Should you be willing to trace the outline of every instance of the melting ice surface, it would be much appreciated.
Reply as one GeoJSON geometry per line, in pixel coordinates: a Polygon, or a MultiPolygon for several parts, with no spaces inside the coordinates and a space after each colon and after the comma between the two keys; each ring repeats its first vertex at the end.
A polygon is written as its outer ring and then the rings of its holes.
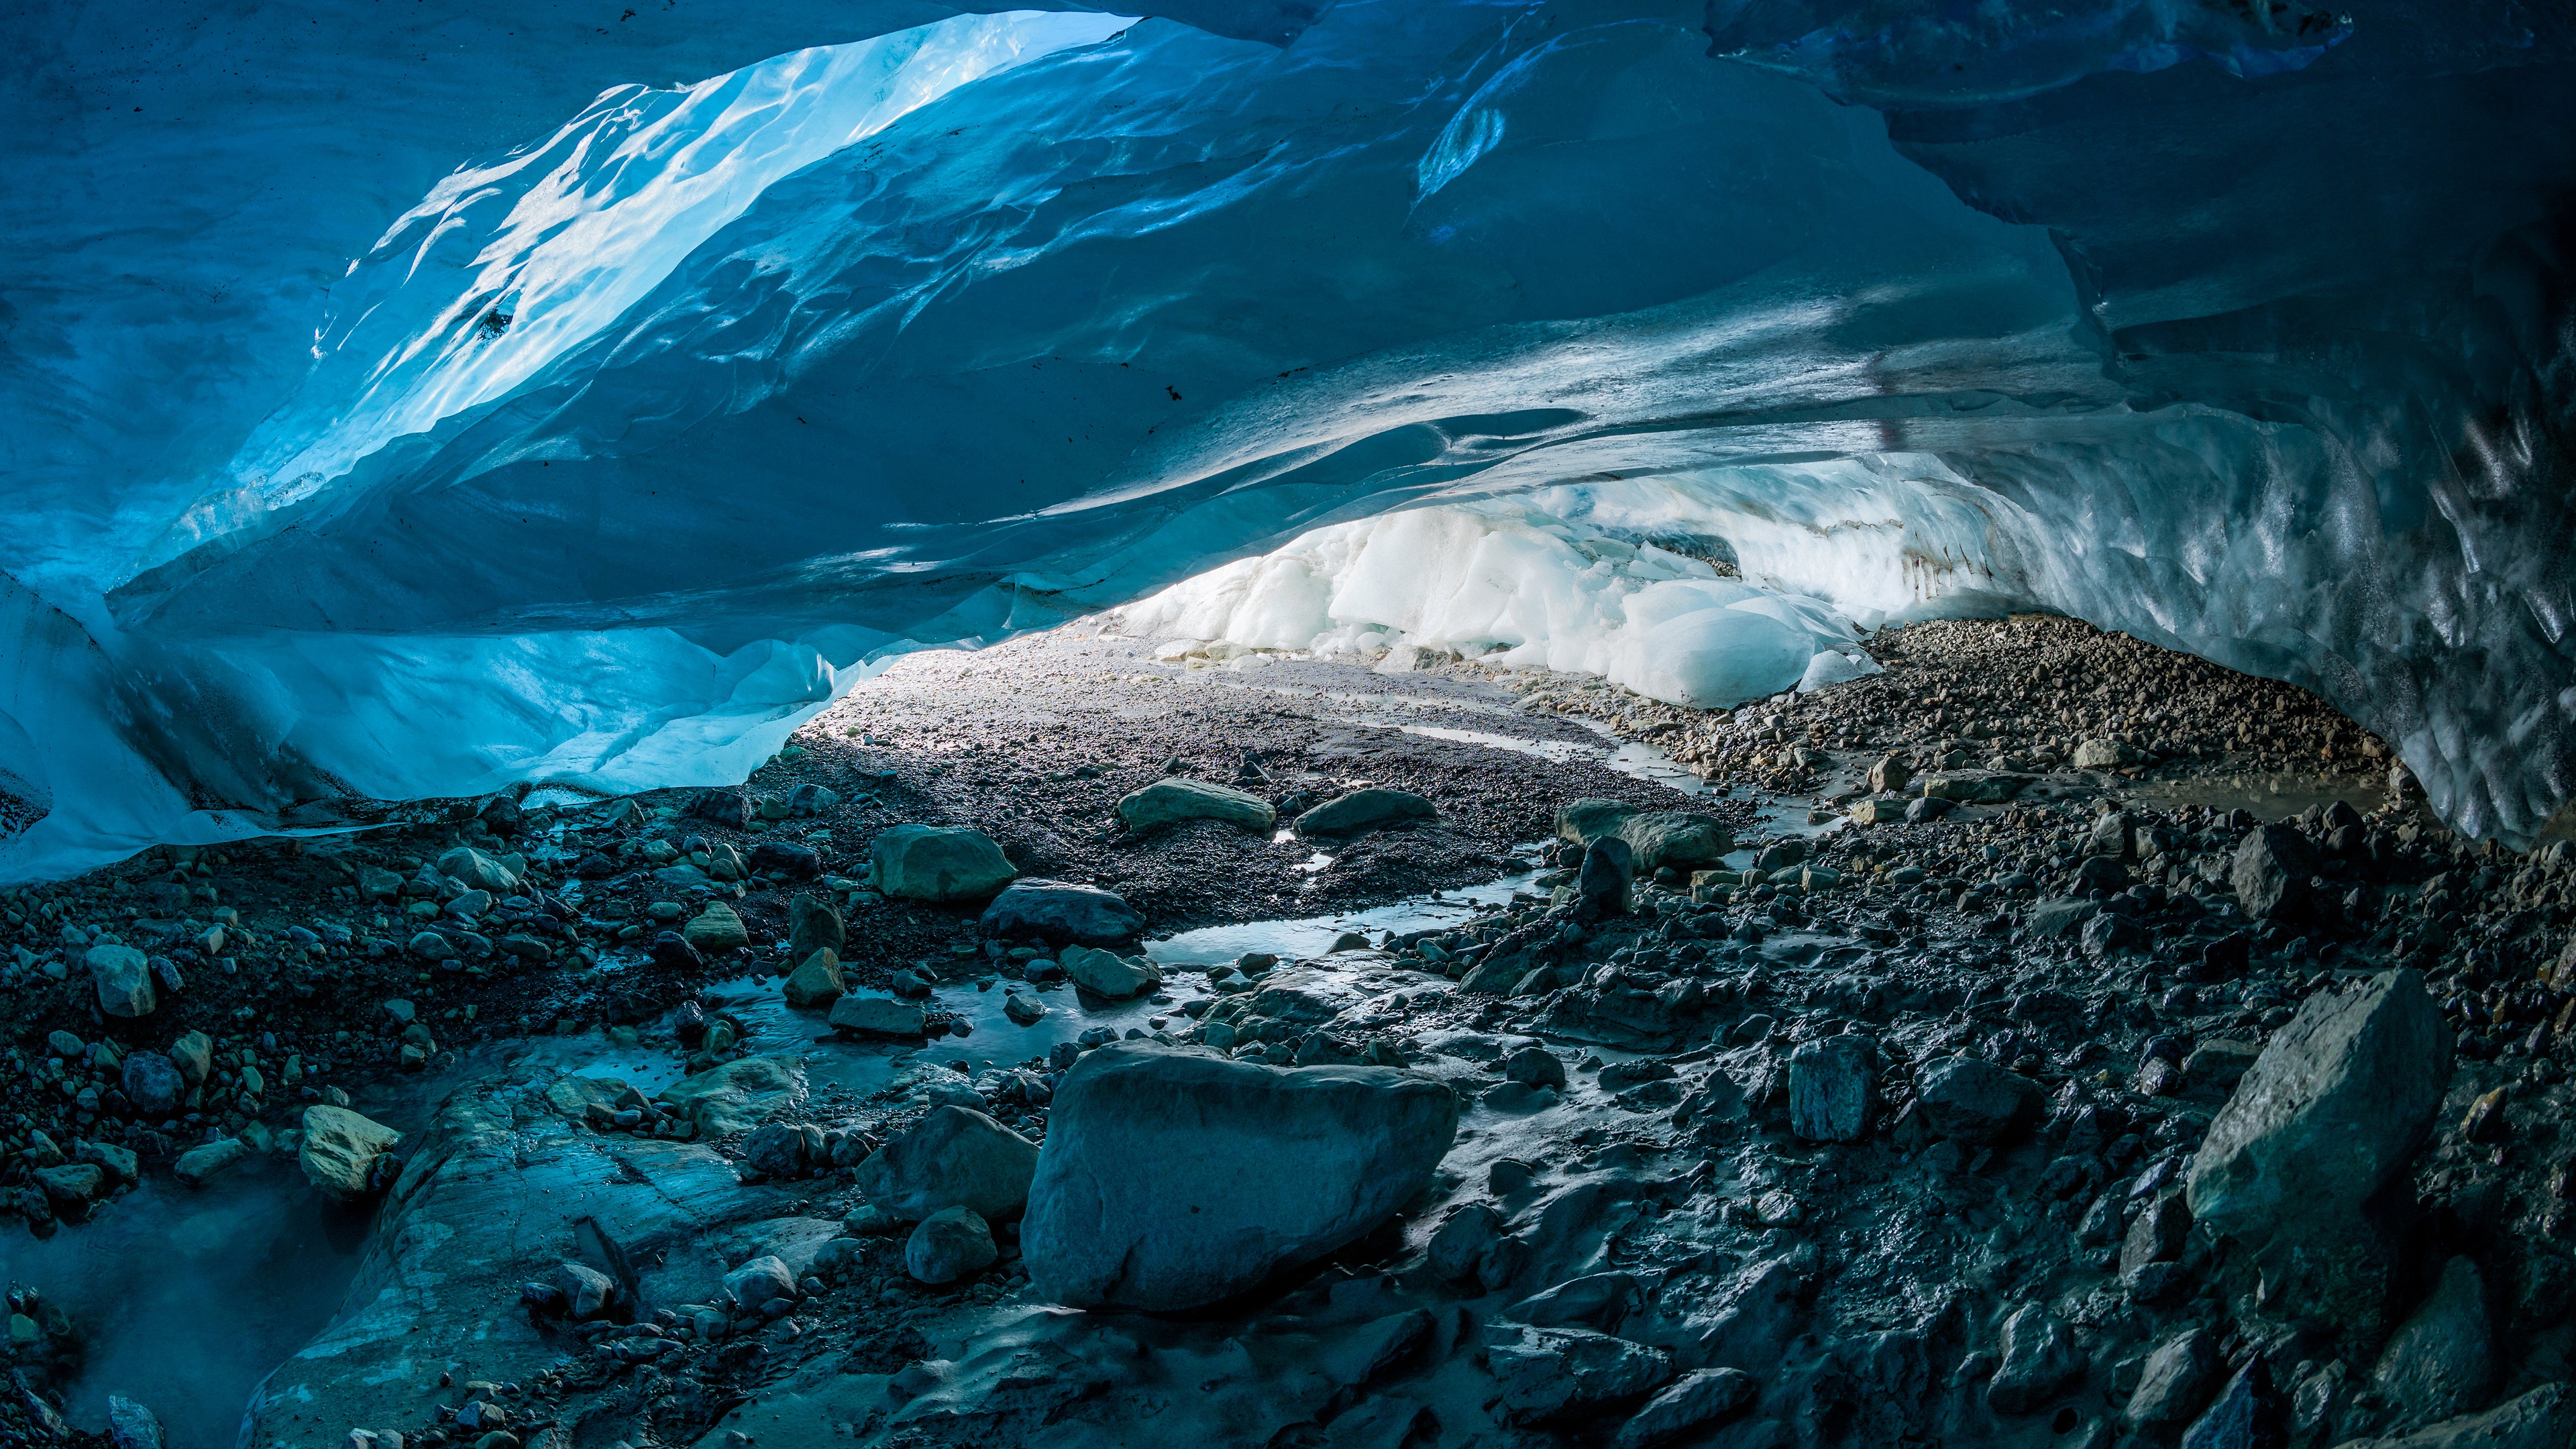
{"type": "MultiPolygon", "coordinates": [[[[2314,688],[2397,743],[2454,822],[2522,841],[2576,791],[2576,577],[2565,567],[2576,396],[2566,196],[2576,193],[2576,28],[2505,0],[2292,6],[1465,0],[1173,0],[1143,17],[788,0],[743,16],[660,11],[607,27],[460,0],[427,39],[365,6],[256,7],[221,24],[172,28],[139,0],[32,13],[0,97],[18,152],[0,262],[0,774],[50,814],[0,851],[0,880],[62,873],[151,843],[331,825],[337,798],[468,794],[520,779],[610,790],[739,779],[793,727],[891,653],[1035,628],[1365,523],[1375,539],[1461,517],[1724,560],[1799,616],[1766,630],[1732,599],[1643,621],[1684,577],[1571,591],[1565,647],[1664,697],[1716,699],[1872,615],[2044,606],[2314,688]]],[[[1316,631],[1403,622],[1325,606],[1316,631]]]]}

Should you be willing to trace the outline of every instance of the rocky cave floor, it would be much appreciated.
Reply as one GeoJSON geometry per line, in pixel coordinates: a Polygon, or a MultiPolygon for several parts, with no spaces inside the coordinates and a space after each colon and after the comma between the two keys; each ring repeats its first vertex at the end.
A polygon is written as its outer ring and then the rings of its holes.
{"type": "MultiPolygon", "coordinates": [[[[1669,708],[1590,682],[1453,663],[1403,671],[1143,642],[1091,626],[901,664],[810,724],[746,788],[584,801],[560,792],[400,807],[357,834],[159,852],[73,882],[5,894],[0,1204],[17,1219],[0,1442],[212,1445],[240,1410],[153,1370],[131,1302],[62,1279],[66,1245],[253,1193],[310,1207],[318,1255],[261,1268],[349,1287],[252,1399],[241,1442],[263,1446],[1037,1445],[1526,1446],[2567,1444],[2576,1427],[2575,1144],[2562,1140],[2575,876],[2561,843],[2519,855],[2461,841],[2420,810],[2384,745],[2307,696],[2060,619],[1920,624],[1871,641],[1884,675],[1723,715],[1669,708]],[[1454,1091],[1456,1132],[1426,1184],[1266,1279],[1221,1244],[1279,1240],[1336,1206],[1305,1162],[1395,1160],[1407,1129],[1368,1116],[1271,1138],[1257,1119],[1152,1137],[1244,1223],[1234,1239],[1144,1222],[1102,1301],[1137,1302],[1154,1267],[1241,1290],[1184,1312],[1070,1311],[1033,1286],[1019,1236],[1033,1142],[1080,1128],[1114,1183],[1116,1141],[1162,1122],[1051,1122],[1069,1068],[1166,1044],[1391,1092],[1408,1079],[1454,1091]],[[1118,892],[1148,937],[1288,920],[1313,948],[1227,955],[1158,943],[1153,970],[876,889],[870,846],[900,823],[979,829],[1021,874],[1118,892]],[[1361,788],[1418,794],[1437,814],[1310,840],[1208,818],[1129,830],[1117,802],[1171,776],[1230,784],[1291,816],[1361,788]],[[1709,781],[1697,794],[1611,767],[1651,746],[1709,781]],[[1713,816],[1734,841],[1635,828],[1625,809],[1713,816]]],[[[239,1307],[210,1292],[185,1332],[221,1336],[239,1307]]]]}

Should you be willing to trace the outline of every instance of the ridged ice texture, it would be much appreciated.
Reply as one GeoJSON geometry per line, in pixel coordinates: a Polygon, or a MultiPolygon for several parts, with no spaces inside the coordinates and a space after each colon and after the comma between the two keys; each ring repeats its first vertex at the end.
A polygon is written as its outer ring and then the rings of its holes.
{"type": "Polygon", "coordinates": [[[464,792],[531,777],[617,788],[733,777],[887,650],[982,639],[1130,599],[1315,528],[1423,501],[1665,479],[1680,518],[1849,612],[1936,594],[2063,610],[2317,689],[2398,741],[2442,808],[2468,829],[2527,839],[2571,789],[2568,225],[2576,141],[2566,24],[2515,6],[1885,3],[1172,5],[1121,31],[1095,17],[962,18],[943,6],[787,3],[717,20],[460,4],[408,25],[377,8],[277,5],[194,26],[115,2],[47,10],[5,63],[0,105],[24,146],[5,247],[9,627],[0,762],[54,812],[0,860],[0,877],[56,871],[157,839],[269,828],[299,799],[464,792]]]}

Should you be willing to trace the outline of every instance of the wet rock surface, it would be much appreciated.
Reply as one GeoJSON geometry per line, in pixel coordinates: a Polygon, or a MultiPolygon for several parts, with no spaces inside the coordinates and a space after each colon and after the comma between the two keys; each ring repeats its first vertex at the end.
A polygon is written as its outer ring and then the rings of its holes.
{"type": "MultiPolygon", "coordinates": [[[[2514,857],[2457,840],[2389,789],[2385,748],[2295,695],[2059,620],[1919,625],[1875,640],[1888,675],[1708,716],[1549,676],[1153,661],[1122,641],[1054,639],[907,665],[816,723],[750,788],[568,807],[466,801],[326,850],[167,851],[118,874],[10,898],[19,1082],[2,1191],[30,1228],[67,1242],[166,1192],[311,1192],[297,1163],[320,1153],[358,1241],[342,1308],[252,1404],[253,1443],[413,1445],[1001,1445],[1151,1441],[1320,1445],[2564,1445],[2576,1328],[2576,1143],[2563,1139],[2576,872],[2557,846],[2514,857]],[[1054,881],[1123,898],[1149,944],[1177,927],[1331,911],[1490,880],[1522,866],[1518,894],[1422,928],[1338,927],[1298,950],[1093,949],[997,902],[1054,881]],[[1118,802],[1179,778],[1226,779],[1286,820],[1367,790],[1405,791],[1435,808],[1285,843],[1222,816],[1127,822],[1118,802]],[[873,843],[905,823],[980,831],[1004,862],[947,902],[889,896],[873,843]],[[1599,750],[1594,723],[1694,762],[1728,793],[1688,798],[1605,769],[1406,728],[1599,750]],[[91,953],[125,944],[142,957],[153,1008],[108,1014],[91,953]],[[1142,1063],[1248,1085],[1096,1091],[1142,1063]]],[[[88,1373],[103,1334],[20,1285],[0,1430],[43,1443],[108,1433],[107,1391],[159,1410],[149,1384],[88,1373]]]]}

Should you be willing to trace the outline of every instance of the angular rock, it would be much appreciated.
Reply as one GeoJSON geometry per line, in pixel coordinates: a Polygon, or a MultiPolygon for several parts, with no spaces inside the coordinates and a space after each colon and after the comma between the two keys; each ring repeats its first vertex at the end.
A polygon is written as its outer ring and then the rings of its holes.
{"type": "Polygon", "coordinates": [[[2210,1038],[2197,1043],[2182,1064],[2186,1080],[2192,1085],[2231,1089],[2240,1081],[2259,1056],[2260,1048],[2249,1042],[2220,1038],[2210,1038]]]}
{"type": "Polygon", "coordinates": [[[985,910],[977,926],[982,935],[998,939],[1037,939],[1056,946],[1108,947],[1127,942],[1143,932],[1144,920],[1120,895],[1092,886],[1023,878],[1002,891],[985,910]]]}
{"type": "Polygon", "coordinates": [[[745,1311],[756,1312],[772,1300],[781,1299],[792,1301],[800,1297],[794,1272],[776,1255],[760,1255],[749,1260],[725,1275],[723,1285],[727,1297],[745,1311]]]}
{"type": "Polygon", "coordinates": [[[2358,993],[2314,993],[2271,1039],[2214,1119],[2189,1168],[2187,1202],[2194,1219],[2252,1249],[2278,1284],[2299,1283],[2305,1309],[2362,1336],[2385,1323],[2385,1266],[2379,1232],[2364,1216],[2364,1207],[2407,1163],[2430,1129],[2451,1074],[2452,1033],[2414,971],[2383,972],[2358,993]]]}
{"type": "Polygon", "coordinates": [[[996,895],[1018,874],[996,842],[984,833],[966,827],[935,827],[909,824],[896,826],[880,833],[871,844],[874,888],[888,896],[934,903],[982,902],[996,895]]]}
{"type": "Polygon", "coordinates": [[[772,1178],[791,1180],[804,1176],[810,1168],[830,1165],[821,1130],[811,1124],[770,1122],[754,1130],[744,1144],[744,1163],[755,1171],[772,1178]]]}
{"type": "Polygon", "coordinates": [[[135,1151],[115,1144],[84,1140],[75,1142],[73,1152],[76,1160],[91,1163],[102,1168],[118,1183],[132,1185],[140,1180],[140,1159],[135,1151]]]}
{"type": "Polygon", "coordinates": [[[402,1141],[402,1134],[346,1108],[318,1104],[307,1108],[302,1119],[303,1138],[298,1161],[310,1183],[335,1201],[354,1202],[370,1197],[379,1185],[375,1173],[376,1161],[402,1141]]]}
{"type": "Polygon", "coordinates": [[[704,955],[719,955],[749,945],[749,933],[739,914],[729,905],[718,901],[710,903],[683,928],[682,936],[691,948],[704,955]]]}
{"type": "Polygon", "coordinates": [[[120,1086],[139,1111],[150,1117],[165,1117],[177,1111],[187,1093],[188,1085],[176,1064],[167,1056],[153,1052],[137,1052],[124,1059],[120,1072],[120,1086]]]}
{"type": "Polygon", "coordinates": [[[1031,994],[1014,992],[1006,995],[1003,1007],[1006,1018],[1015,1024],[1024,1027],[1033,1025],[1047,1014],[1047,1008],[1031,994]]]}
{"type": "Polygon", "coordinates": [[[2283,823],[2261,824],[2243,838],[2230,859],[2230,878],[2240,909],[2251,918],[2265,921],[2297,915],[2306,906],[2307,882],[2315,868],[2314,851],[2300,831],[2283,823]]]}
{"type": "Polygon", "coordinates": [[[110,1449],[166,1449],[164,1427],[151,1409],[144,1405],[121,1395],[111,1394],[108,1399],[110,1449]]]}
{"type": "Polygon", "coordinates": [[[2042,939],[2058,939],[2077,933],[2085,924],[2100,914],[2099,904],[2089,900],[2070,898],[2057,898],[2039,902],[2032,908],[2027,929],[2032,936],[2042,939]]]}
{"type": "Polygon", "coordinates": [[[965,1207],[951,1207],[929,1215],[914,1228],[905,1246],[905,1267],[911,1277],[926,1284],[944,1285],[981,1271],[995,1263],[999,1255],[986,1220],[965,1207]]]}
{"type": "Polygon", "coordinates": [[[1794,1134],[1808,1141],[1852,1142],[1865,1134],[1875,1100],[1876,1044],[1866,1036],[1848,1034],[1807,1042],[1790,1056],[1788,1080],[1790,1126],[1794,1134]]]}
{"type": "Polygon", "coordinates": [[[133,1019],[150,1015],[158,1005],[148,959],[141,951],[123,945],[109,944],[91,948],[84,958],[96,990],[100,1009],[110,1018],[133,1019]]]}
{"type": "Polygon", "coordinates": [[[1057,958],[1067,976],[1080,986],[1099,995],[1113,999],[1127,999],[1159,986],[1164,982],[1159,966],[1146,957],[1121,957],[1110,952],[1077,946],[1062,951],[1057,958]]]}
{"type": "Polygon", "coordinates": [[[2208,1328],[2194,1328],[2181,1333],[2149,1354],[2123,1415],[2132,1426],[2149,1430],[2188,1423],[2200,1410],[2221,1367],[2217,1336],[2208,1328]]]}
{"type": "Polygon", "coordinates": [[[822,859],[818,852],[808,847],[780,840],[764,840],[754,845],[747,862],[751,870],[775,879],[794,880],[811,880],[822,872],[822,859]]]}
{"type": "Polygon", "coordinates": [[[205,1083],[211,1071],[213,1042],[210,1037],[200,1030],[192,1030],[181,1035],[173,1044],[169,1052],[170,1059],[180,1072],[183,1079],[191,1088],[205,1083]]]}
{"type": "Polygon", "coordinates": [[[1660,1449],[1716,1424],[1745,1407],[1754,1398],[1757,1386],[1751,1376],[1731,1367],[1694,1371],[1660,1391],[1620,1429],[1614,1449],[1660,1449]]]}
{"type": "Polygon", "coordinates": [[[1098,1048],[1071,1068],[1058,1088],[1021,1239],[1028,1269],[1039,1292],[1068,1305],[1173,1311],[1213,1303],[1256,1286],[1274,1271],[1318,1258],[1376,1227],[1422,1187],[1454,1137],[1459,1103],[1448,1087],[1389,1068],[1335,1066],[1280,1070],[1140,1042],[1098,1048]]]}
{"type": "Polygon", "coordinates": [[[789,927],[788,954],[790,960],[801,962],[817,950],[828,949],[834,952],[837,959],[846,947],[845,927],[840,914],[830,902],[812,895],[800,894],[791,900],[788,913],[789,927]]]}
{"type": "Polygon", "coordinates": [[[2260,1355],[2249,1358],[2229,1381],[2214,1404],[2184,1431],[2180,1449],[2270,1449],[2281,1442],[2279,1431],[2280,1406],[2272,1390],[2266,1364],[2260,1355]]]}
{"type": "Polygon", "coordinates": [[[2141,757],[2134,748],[2113,740],[2099,739],[2088,739],[2078,743],[2072,758],[2072,765],[2078,769],[2109,769],[2136,762],[2141,757]]]}
{"type": "Polygon", "coordinates": [[[436,866],[439,874],[457,880],[470,890],[485,890],[497,897],[513,893],[518,886],[525,867],[520,857],[494,855],[469,847],[459,846],[440,856],[436,866]]]}
{"type": "Polygon", "coordinates": [[[1452,1209],[1427,1243],[1427,1264],[1439,1277],[1452,1282],[1474,1281],[1479,1266],[1488,1251],[1503,1235],[1503,1219],[1496,1209],[1485,1203],[1468,1203],[1452,1209]]]}
{"type": "Polygon", "coordinates": [[[2192,1220],[2180,1194],[2166,1193],[2155,1198],[2138,1213],[2123,1241],[2118,1262],[2119,1275],[2125,1280],[2134,1280],[2149,1265],[2174,1261],[2181,1256],[2192,1220]]]}
{"type": "Polygon", "coordinates": [[[1348,835],[1409,820],[1435,818],[1436,806],[1425,797],[1398,790],[1374,788],[1349,793],[1306,811],[1295,819],[1294,830],[1301,837],[1348,835]]]}
{"type": "Polygon", "coordinates": [[[2126,916],[2104,912],[2085,919],[2078,933],[2079,945],[2086,958],[2097,963],[2120,952],[2140,950],[2148,945],[2146,934],[2140,926],[2126,916]]]}
{"type": "Polygon", "coordinates": [[[618,1305],[620,1289],[616,1279],[584,1264],[566,1261],[559,1264],[553,1276],[553,1286],[562,1292],[569,1316],[576,1321],[589,1322],[608,1316],[618,1305]]]}
{"type": "MultiPolygon", "coordinates": [[[[887,1144],[858,1168],[857,1186],[870,1203],[902,1221],[920,1221],[951,1207],[968,1208],[987,1223],[1019,1219],[1030,1198],[1032,1181],[1039,1167],[1039,1147],[981,1112],[953,1104],[931,1109],[911,1131],[887,1144]]],[[[1050,1124],[1050,1142],[1062,1123],[1062,1096],[1050,1124]]]]}
{"type": "Polygon", "coordinates": [[[189,1150],[178,1157],[173,1167],[173,1175],[186,1186],[196,1187],[243,1161],[251,1153],[248,1145],[236,1138],[224,1138],[189,1150]]]}
{"type": "Polygon", "coordinates": [[[1122,824],[1131,833],[1186,820],[1211,819],[1266,833],[1275,828],[1278,813],[1267,801],[1246,791],[1215,783],[1179,777],[1167,777],[1121,798],[1115,809],[1122,824]]]}
{"type": "Polygon", "coordinates": [[[789,1006],[804,1009],[826,1009],[846,994],[847,986],[837,954],[830,947],[819,947],[806,956],[782,984],[782,995],[789,1006]]]}
{"type": "Polygon", "coordinates": [[[1672,1367],[1667,1354],[1585,1329],[1525,1329],[1520,1338],[1488,1345],[1487,1360],[1501,1392],[1500,1404],[1508,1421],[1523,1425],[1593,1416],[1605,1408],[1645,1396],[1671,1379],[1672,1367]]]}
{"type": "Polygon", "coordinates": [[[1625,840],[1615,835],[1598,839],[1586,852],[1579,871],[1576,887],[1577,898],[1584,913],[1593,917],[1624,915],[1630,910],[1634,870],[1633,853],[1625,840]]]}
{"type": "Polygon", "coordinates": [[[2393,1334],[2371,1373],[2371,1386],[2393,1410],[2389,1427],[2402,1430],[2458,1415],[2482,1403],[2495,1385],[2497,1370],[2489,1309],[2482,1278],[2472,1259],[2456,1255],[2446,1263],[2435,1290],[2393,1334]]]}
{"type": "Polygon", "coordinates": [[[94,1163],[81,1162],[40,1169],[32,1174],[32,1179],[56,1212],[75,1218],[86,1209],[87,1205],[105,1195],[112,1184],[107,1171],[94,1163]]]}
{"type": "Polygon", "coordinates": [[[1942,1135],[1976,1147],[1994,1143],[2036,1116],[2043,1096],[2036,1082],[1994,1063],[1964,1054],[1939,1059],[1925,1066],[1916,1077],[1917,1098],[1931,1127],[1942,1135]]]}
{"type": "Polygon", "coordinates": [[[834,1029],[870,1037],[919,1038],[927,1035],[927,1017],[922,1007],[882,997],[865,997],[845,994],[834,1002],[827,1020],[834,1029]]]}
{"type": "Polygon", "coordinates": [[[1866,782],[1871,793],[1881,795],[1902,793],[1912,778],[1910,769],[1903,757],[1891,754],[1883,757],[1869,767],[1866,782]]]}
{"type": "Polygon", "coordinates": [[[2067,1328],[2038,1304],[2030,1304],[2016,1311],[2005,1323],[2001,1338],[2001,1359],[1985,1395],[1989,1406],[1999,1414],[2024,1414],[2038,1410],[2083,1374],[2085,1365],[2067,1328]]]}

